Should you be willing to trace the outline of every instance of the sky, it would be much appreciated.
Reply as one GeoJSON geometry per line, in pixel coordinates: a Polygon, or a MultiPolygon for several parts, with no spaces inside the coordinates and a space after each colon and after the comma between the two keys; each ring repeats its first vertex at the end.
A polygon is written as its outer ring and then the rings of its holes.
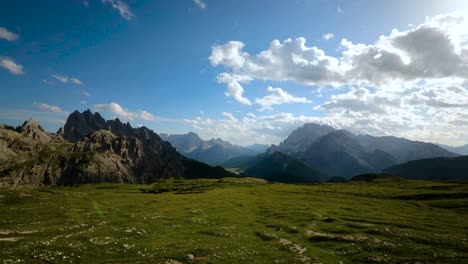
{"type": "Polygon", "coordinates": [[[240,145],[257,143],[277,144],[296,128],[307,122],[326,124],[358,134],[390,135],[428,142],[456,145],[468,144],[468,1],[410,0],[380,1],[284,0],[157,0],[45,0],[41,1],[6,0],[0,2],[0,122],[18,126],[30,117],[39,121],[47,131],[54,132],[63,125],[71,112],[89,109],[100,112],[107,119],[118,117],[136,126],[144,125],[160,133],[180,134],[194,131],[204,138],[221,138],[240,145]]]}

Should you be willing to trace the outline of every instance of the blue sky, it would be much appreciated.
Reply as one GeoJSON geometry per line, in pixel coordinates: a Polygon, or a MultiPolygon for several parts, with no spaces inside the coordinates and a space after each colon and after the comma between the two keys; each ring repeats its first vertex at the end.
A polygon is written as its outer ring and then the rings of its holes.
{"type": "MultiPolygon", "coordinates": [[[[31,1],[13,0],[0,3],[0,122],[17,125],[29,117],[37,119],[47,130],[54,131],[62,126],[69,112],[91,108],[108,118],[119,117],[136,125],[146,125],[157,132],[184,133],[193,130],[206,138],[219,137],[241,144],[260,143],[277,143],[293,129],[305,122],[325,123],[357,133],[387,134],[456,145],[468,142],[468,135],[452,131],[468,124],[468,113],[464,112],[467,84],[465,75],[467,56],[466,32],[455,31],[467,20],[454,20],[454,27],[449,27],[433,17],[460,12],[452,16],[465,17],[468,5],[461,1],[259,1],[161,0],[157,1],[131,0],[79,0],[31,1]],[[388,46],[399,36],[391,35],[394,28],[405,37],[429,35],[434,32],[417,32],[419,24],[444,32],[454,45],[457,58],[447,62],[447,68],[431,68],[431,59],[410,54],[414,47],[388,46]],[[347,59],[342,55],[346,52],[361,55],[375,48],[381,51],[381,60],[394,54],[428,66],[418,74],[419,67],[397,69],[373,65],[360,65],[356,58],[347,59]],[[306,58],[309,67],[300,61],[291,66],[284,63],[265,62],[260,52],[270,51],[273,40],[277,40],[281,51],[275,58],[306,58]],[[315,61],[307,59],[307,50],[314,47],[315,61]],[[431,114],[440,112],[441,107],[450,117],[431,114]],[[403,101],[391,101],[403,94],[408,97],[403,101]],[[391,40],[377,43],[382,34],[391,40]],[[242,81],[232,82],[232,76],[243,77],[242,81]],[[330,69],[336,58],[339,69],[330,69]],[[298,37],[307,40],[302,49],[298,37]],[[230,81],[220,81],[220,76],[228,76],[230,81]],[[436,130],[432,125],[435,121],[441,124],[436,130]],[[313,67],[314,63],[323,63],[324,67],[313,67]],[[389,102],[388,108],[382,108],[382,102],[389,102]],[[451,87],[460,88],[459,92],[452,92],[451,87]],[[352,42],[354,46],[348,45],[342,39],[352,42]],[[454,61],[461,65],[455,70],[454,61]]],[[[439,54],[442,59],[450,57],[452,53],[439,54]]],[[[419,50],[431,49],[422,43],[419,50]]]]}

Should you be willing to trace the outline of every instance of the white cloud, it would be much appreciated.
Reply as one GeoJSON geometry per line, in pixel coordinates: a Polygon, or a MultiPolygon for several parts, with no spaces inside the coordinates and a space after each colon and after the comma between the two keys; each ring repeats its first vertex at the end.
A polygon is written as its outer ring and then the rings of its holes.
{"type": "Polygon", "coordinates": [[[344,76],[340,71],[340,63],[338,59],[325,55],[325,52],[316,47],[306,47],[304,38],[299,38],[295,40],[288,39],[282,43],[277,40],[271,42],[270,47],[256,55],[252,56],[241,49],[245,46],[242,42],[234,41],[228,42],[227,44],[213,47],[211,56],[209,58],[213,66],[222,66],[231,71],[220,74],[222,75],[235,75],[239,79],[249,80],[290,81],[311,85],[337,83],[342,83],[344,80],[344,76]]]}
{"type": "Polygon", "coordinates": [[[390,135],[410,138],[416,140],[453,144],[465,144],[468,140],[468,85],[462,78],[448,78],[441,80],[431,80],[412,82],[408,82],[384,89],[379,89],[368,87],[355,87],[343,94],[334,95],[326,102],[315,108],[322,111],[326,114],[324,118],[332,120],[341,126],[358,133],[367,133],[375,135],[390,135]]]}
{"type": "Polygon", "coordinates": [[[83,83],[82,81],[78,79],[73,77],[69,77],[64,75],[58,74],[53,74],[52,77],[63,83],[72,83],[78,85],[83,85],[83,83]]]}
{"type": "Polygon", "coordinates": [[[332,33],[327,33],[323,35],[323,39],[328,40],[332,39],[333,37],[334,39],[334,34],[332,33]]]}
{"type": "Polygon", "coordinates": [[[15,63],[14,60],[8,57],[4,57],[0,56],[0,67],[2,67],[6,69],[11,73],[15,75],[17,75],[24,74],[23,67],[24,66],[15,63]]]}
{"type": "Polygon", "coordinates": [[[65,76],[57,74],[53,74],[55,75],[52,75],[52,77],[58,80],[63,83],[67,83],[69,82],[69,78],[65,76]]]}
{"type": "MultiPolygon", "coordinates": [[[[331,57],[318,47],[306,46],[305,38],[288,39],[283,42],[276,40],[272,41],[269,47],[255,55],[251,55],[243,51],[245,44],[239,41],[231,41],[223,45],[214,46],[209,60],[213,66],[224,66],[226,70],[221,76],[235,75],[237,79],[252,80],[281,81],[292,81],[300,84],[341,86],[365,83],[379,87],[383,85],[397,81],[408,81],[450,77],[468,78],[468,17],[462,14],[454,13],[430,18],[424,23],[410,30],[401,31],[393,30],[390,35],[381,37],[372,44],[353,43],[343,38],[341,42],[342,57],[331,57]]],[[[242,82],[237,81],[239,87],[242,82]]]]}
{"type": "Polygon", "coordinates": [[[82,81],[78,79],[74,78],[70,78],[70,81],[75,84],[79,85],[83,85],[82,81]]]}
{"type": "Polygon", "coordinates": [[[112,7],[113,8],[119,11],[120,14],[124,19],[129,20],[130,20],[135,17],[135,16],[129,6],[122,1],[120,0],[102,0],[103,3],[109,3],[112,7]]]}
{"type": "Polygon", "coordinates": [[[83,90],[82,95],[86,97],[90,97],[91,95],[89,92],[85,91],[84,92],[83,90]]]}
{"type": "Polygon", "coordinates": [[[270,94],[261,98],[256,98],[255,103],[260,105],[261,107],[258,111],[263,111],[267,109],[272,109],[273,104],[274,105],[288,104],[297,103],[312,103],[311,101],[304,97],[295,97],[292,95],[279,88],[268,87],[267,90],[270,94]]]}
{"type": "Polygon", "coordinates": [[[111,114],[125,121],[141,120],[148,121],[155,121],[156,117],[150,113],[146,111],[142,110],[136,111],[130,111],[127,109],[120,106],[119,104],[112,102],[113,103],[105,104],[98,104],[94,105],[94,110],[97,111],[111,114]]]}
{"type": "Polygon", "coordinates": [[[203,0],[193,0],[193,1],[199,8],[204,9],[208,6],[207,5],[203,0]]]}
{"type": "Polygon", "coordinates": [[[244,92],[244,90],[241,84],[250,81],[249,77],[236,75],[234,74],[223,73],[217,76],[219,77],[217,78],[219,83],[226,83],[227,85],[227,89],[225,93],[226,96],[228,96],[232,97],[237,101],[243,104],[247,105],[251,105],[251,101],[243,96],[244,92]]]}
{"type": "Polygon", "coordinates": [[[223,65],[227,67],[231,67],[232,68],[237,69],[241,68],[244,64],[249,54],[242,52],[242,48],[246,45],[239,41],[229,41],[227,44],[215,46],[212,48],[212,52],[209,58],[210,61],[213,66],[223,65]]]}
{"type": "Polygon", "coordinates": [[[226,117],[227,119],[225,120],[236,122],[239,120],[237,119],[230,113],[226,112],[222,112],[222,115],[226,117]]]}
{"type": "Polygon", "coordinates": [[[10,31],[7,29],[3,27],[0,27],[0,39],[4,39],[11,42],[19,38],[19,35],[10,31]]]}
{"type": "Polygon", "coordinates": [[[39,109],[56,113],[60,113],[64,114],[67,113],[60,108],[60,107],[43,103],[34,102],[33,105],[37,107],[39,109]]]}

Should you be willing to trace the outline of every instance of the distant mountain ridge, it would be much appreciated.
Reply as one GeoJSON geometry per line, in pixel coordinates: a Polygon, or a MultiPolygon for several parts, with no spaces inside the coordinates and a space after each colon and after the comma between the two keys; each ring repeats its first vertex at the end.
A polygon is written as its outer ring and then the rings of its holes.
{"type": "Polygon", "coordinates": [[[468,178],[468,156],[458,156],[460,157],[446,158],[445,157],[439,158],[433,158],[416,160],[393,166],[384,170],[383,172],[411,179],[439,180],[446,179],[458,180],[468,178]]]}
{"type": "Polygon", "coordinates": [[[260,153],[251,149],[235,145],[220,139],[216,139],[204,140],[199,137],[199,135],[193,132],[181,135],[173,135],[161,134],[162,139],[169,142],[173,146],[182,154],[190,158],[212,165],[219,165],[230,159],[241,156],[253,156],[260,153]]]}
{"type": "Polygon", "coordinates": [[[0,186],[41,185],[57,184],[62,185],[109,182],[144,183],[150,183],[159,178],[175,177],[180,178],[220,178],[234,175],[219,167],[212,167],[203,163],[187,158],[178,153],[169,143],[164,141],[153,131],[145,127],[134,128],[128,123],[123,123],[118,119],[105,121],[99,114],[87,110],[82,113],[75,111],[68,118],[64,128],[59,130],[56,134],[46,133],[35,120],[30,119],[17,131],[7,127],[0,127],[0,186]]]}
{"type": "Polygon", "coordinates": [[[464,145],[455,147],[451,146],[443,145],[439,145],[443,148],[455,153],[457,153],[461,155],[468,155],[468,144],[466,144],[464,145]]]}
{"type": "Polygon", "coordinates": [[[368,135],[355,135],[345,130],[337,130],[331,127],[310,123],[302,126],[293,131],[290,135],[277,146],[272,146],[270,150],[280,151],[286,154],[290,155],[329,176],[343,176],[348,178],[358,174],[377,173],[388,167],[401,163],[414,160],[437,157],[454,157],[459,155],[448,151],[434,144],[409,140],[390,136],[380,137],[376,137],[368,135]]]}

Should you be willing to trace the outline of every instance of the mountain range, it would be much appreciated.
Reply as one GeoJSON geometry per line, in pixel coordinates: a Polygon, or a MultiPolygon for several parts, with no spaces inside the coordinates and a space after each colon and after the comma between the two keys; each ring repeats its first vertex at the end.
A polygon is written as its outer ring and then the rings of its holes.
{"type": "MultiPolygon", "coordinates": [[[[263,156],[252,158],[245,157],[230,160],[224,165],[236,165],[240,168],[245,168],[244,173],[255,175],[261,173],[257,170],[259,163],[264,163],[265,156],[269,153],[281,152],[300,162],[300,167],[306,165],[310,170],[319,171],[322,179],[325,174],[329,178],[336,176],[350,178],[355,175],[373,173],[379,173],[387,168],[413,160],[441,157],[451,158],[459,155],[434,144],[416,141],[389,136],[377,137],[366,135],[355,135],[345,130],[338,130],[329,126],[310,123],[302,126],[293,131],[290,135],[277,146],[273,145],[263,156]]],[[[308,179],[317,180],[321,177],[309,177],[308,179]]],[[[280,163],[287,158],[275,159],[280,163]]],[[[282,170],[270,174],[279,174],[282,170]]],[[[304,180],[307,175],[301,176],[304,180]]],[[[286,166],[291,167],[290,165],[282,164],[286,166]]]]}
{"type": "Polygon", "coordinates": [[[139,183],[150,183],[160,178],[172,177],[181,178],[220,178],[234,175],[220,167],[214,167],[185,157],[177,152],[169,143],[164,141],[153,131],[145,127],[134,128],[128,123],[123,123],[117,118],[113,120],[104,120],[100,114],[87,110],[81,113],[77,111],[70,114],[63,129],[54,134],[48,133],[35,121],[31,119],[25,122],[21,127],[15,128],[7,126],[0,127],[0,186],[39,185],[47,185],[51,184],[66,185],[89,183],[114,182],[139,183]]]}
{"type": "Polygon", "coordinates": [[[235,157],[244,156],[253,156],[262,152],[256,151],[252,149],[235,145],[221,139],[202,140],[199,135],[193,132],[190,132],[182,135],[171,134],[173,135],[164,134],[160,134],[160,137],[175,147],[178,152],[189,158],[203,162],[212,165],[220,165],[230,159],[235,157]]]}
{"type": "Polygon", "coordinates": [[[439,145],[443,148],[455,153],[462,155],[468,155],[468,144],[466,144],[464,145],[455,147],[446,145],[439,145]]]}
{"type": "MultiPolygon", "coordinates": [[[[234,175],[218,165],[240,169],[242,175],[289,183],[318,182],[333,179],[350,178],[355,175],[385,172],[416,179],[461,178],[468,164],[465,158],[434,144],[389,136],[377,137],[366,135],[355,135],[345,130],[335,129],[329,126],[310,123],[296,129],[277,146],[273,145],[261,154],[247,147],[241,147],[219,139],[203,140],[194,132],[183,135],[158,134],[145,127],[134,128],[128,123],[121,122],[118,118],[106,120],[98,113],[87,110],[83,112],[76,111],[70,114],[64,126],[55,133],[48,133],[33,119],[26,120],[22,126],[15,127],[0,125],[0,186],[39,185],[68,185],[88,183],[116,182],[135,183],[150,183],[162,178],[172,177],[179,178],[220,178],[234,175]]],[[[260,150],[266,146],[255,146],[260,150]]]]}

